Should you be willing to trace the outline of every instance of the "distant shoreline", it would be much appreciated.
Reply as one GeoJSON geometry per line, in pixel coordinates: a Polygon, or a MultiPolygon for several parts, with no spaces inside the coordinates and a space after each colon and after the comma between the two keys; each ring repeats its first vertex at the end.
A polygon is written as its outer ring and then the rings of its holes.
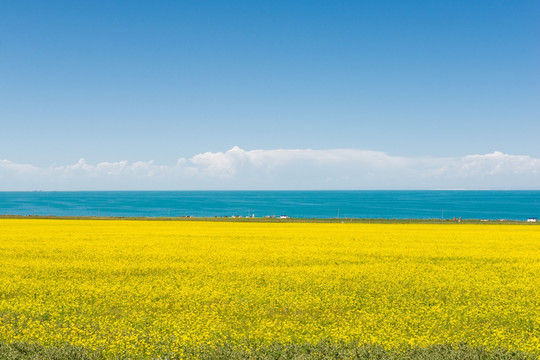
{"type": "Polygon", "coordinates": [[[515,224],[540,225],[540,222],[534,222],[514,220],[464,219],[460,220],[446,219],[396,219],[374,218],[295,218],[291,217],[287,218],[265,217],[199,217],[190,216],[174,217],[158,217],[100,216],[64,216],[42,215],[0,215],[0,219],[19,219],[36,220],[40,219],[57,220],[117,220],[154,221],[196,221],[219,222],[271,223],[359,223],[368,224],[372,223],[381,224],[515,224]]]}

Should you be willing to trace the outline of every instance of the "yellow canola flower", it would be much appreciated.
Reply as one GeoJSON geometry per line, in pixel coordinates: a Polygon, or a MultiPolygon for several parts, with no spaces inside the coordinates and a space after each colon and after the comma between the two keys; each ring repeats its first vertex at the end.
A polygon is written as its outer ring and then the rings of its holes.
{"type": "Polygon", "coordinates": [[[386,348],[447,343],[502,347],[540,354],[540,227],[528,225],[252,223],[185,221],[64,220],[1,219],[0,224],[0,341],[27,341],[60,346],[67,343],[104,351],[110,357],[148,356],[155,357],[190,346],[232,344],[240,347],[252,344],[317,342],[326,339],[378,344],[386,348]]]}

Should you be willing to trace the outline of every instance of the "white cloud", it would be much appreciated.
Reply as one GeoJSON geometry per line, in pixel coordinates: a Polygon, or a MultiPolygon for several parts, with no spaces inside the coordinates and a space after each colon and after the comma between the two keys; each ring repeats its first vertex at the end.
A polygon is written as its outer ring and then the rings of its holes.
{"type": "Polygon", "coordinates": [[[209,152],[198,154],[190,158],[180,158],[175,165],[159,165],[152,161],[131,163],[127,161],[103,162],[93,165],[82,159],[71,165],[43,167],[0,160],[0,190],[25,190],[172,189],[417,189],[458,188],[493,189],[540,189],[540,159],[524,155],[511,155],[495,152],[488,154],[449,158],[427,157],[423,158],[391,156],[383,152],[353,149],[312,150],[308,149],[244,150],[236,146],[225,152],[209,152]]]}
{"type": "Polygon", "coordinates": [[[497,151],[490,154],[482,155],[470,155],[463,158],[463,164],[460,170],[466,174],[472,175],[475,174],[491,175],[502,174],[538,174],[540,171],[540,159],[533,158],[529,156],[509,155],[497,151]]]}
{"type": "Polygon", "coordinates": [[[23,175],[26,174],[30,175],[30,174],[34,173],[39,172],[39,168],[32,165],[26,164],[19,164],[6,160],[0,160],[0,171],[2,171],[11,172],[23,175]]]}

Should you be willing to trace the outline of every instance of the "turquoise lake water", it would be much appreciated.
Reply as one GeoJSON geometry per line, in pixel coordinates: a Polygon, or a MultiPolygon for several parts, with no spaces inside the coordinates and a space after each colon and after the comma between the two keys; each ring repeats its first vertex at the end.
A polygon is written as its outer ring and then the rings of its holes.
{"type": "Polygon", "coordinates": [[[155,217],[182,216],[208,217],[219,216],[247,216],[253,214],[257,217],[285,215],[298,218],[343,218],[428,219],[435,218],[492,219],[523,220],[540,217],[540,191],[106,191],[104,192],[0,192],[0,215],[104,216],[118,217],[129,216],[155,217]]]}

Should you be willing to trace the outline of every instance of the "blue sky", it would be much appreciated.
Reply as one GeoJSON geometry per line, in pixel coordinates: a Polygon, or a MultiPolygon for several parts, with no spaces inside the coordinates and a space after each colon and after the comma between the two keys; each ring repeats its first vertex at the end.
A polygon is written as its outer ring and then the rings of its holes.
{"type": "Polygon", "coordinates": [[[540,188],[540,1],[355,1],[347,2],[321,1],[1,1],[0,12],[0,190],[139,188],[143,189],[226,188],[435,188],[540,188]],[[489,159],[459,179],[440,175],[457,164],[469,164],[470,155],[489,159]],[[367,166],[370,155],[404,160],[383,170],[367,166]],[[126,169],[138,163],[169,170],[149,170],[138,178],[126,169]],[[96,172],[100,165],[116,164],[119,173],[96,172]],[[74,175],[64,172],[80,164],[81,158],[87,169],[74,175]],[[296,174],[293,159],[310,168],[296,174]],[[320,177],[330,171],[341,175],[331,181],[320,177]],[[215,164],[197,163],[200,158],[212,158],[215,164]],[[322,159],[335,158],[337,162],[321,166],[322,159]],[[293,150],[308,154],[309,162],[293,150]]]}

